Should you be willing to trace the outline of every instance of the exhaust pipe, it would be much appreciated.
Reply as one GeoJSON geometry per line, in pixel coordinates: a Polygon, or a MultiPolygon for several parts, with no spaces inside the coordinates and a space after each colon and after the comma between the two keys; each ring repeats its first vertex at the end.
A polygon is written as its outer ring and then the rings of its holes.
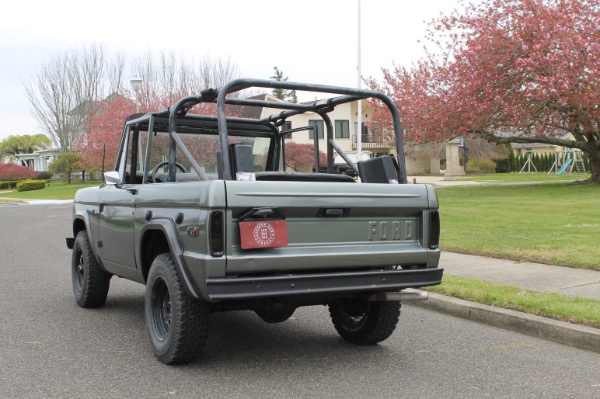
{"type": "Polygon", "coordinates": [[[424,291],[414,290],[407,290],[400,292],[381,292],[365,295],[364,298],[369,301],[381,302],[390,301],[397,301],[402,302],[406,301],[423,300],[428,300],[428,293],[424,291]]]}

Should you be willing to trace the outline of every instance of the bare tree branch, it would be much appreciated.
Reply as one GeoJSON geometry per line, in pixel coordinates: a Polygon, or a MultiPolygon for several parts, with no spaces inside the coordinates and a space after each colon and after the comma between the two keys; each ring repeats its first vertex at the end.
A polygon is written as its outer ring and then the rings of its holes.
{"type": "Polygon", "coordinates": [[[58,146],[62,151],[68,151],[72,149],[74,144],[84,131],[85,118],[95,111],[95,107],[104,92],[103,81],[105,70],[105,59],[103,47],[94,44],[79,50],[74,50],[59,54],[48,60],[34,79],[24,83],[26,94],[32,106],[33,114],[42,130],[52,138],[54,145],[58,146]]]}

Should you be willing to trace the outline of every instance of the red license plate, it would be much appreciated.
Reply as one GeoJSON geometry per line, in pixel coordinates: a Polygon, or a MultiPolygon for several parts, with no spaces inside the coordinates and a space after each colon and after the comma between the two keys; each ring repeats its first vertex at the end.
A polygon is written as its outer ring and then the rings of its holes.
{"type": "Polygon", "coordinates": [[[241,249],[269,248],[286,246],[288,245],[287,222],[284,220],[263,220],[261,221],[246,221],[238,223],[240,227],[241,245],[241,249]]]}

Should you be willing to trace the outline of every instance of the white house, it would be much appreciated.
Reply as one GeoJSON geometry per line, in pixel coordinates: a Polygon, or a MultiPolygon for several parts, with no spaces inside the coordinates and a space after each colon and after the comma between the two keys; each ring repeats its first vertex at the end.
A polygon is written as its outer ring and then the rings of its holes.
{"type": "MultiPolygon", "coordinates": [[[[328,114],[333,125],[335,142],[347,153],[357,152],[358,116],[358,102],[337,105],[334,110],[328,114]]],[[[385,154],[391,154],[397,157],[394,139],[384,139],[368,129],[365,125],[371,120],[372,110],[369,101],[363,100],[361,105],[362,111],[362,126],[361,145],[363,153],[371,153],[376,155],[385,154]]],[[[302,114],[289,117],[286,122],[285,129],[294,129],[309,126],[316,126],[319,139],[319,150],[325,152],[327,147],[326,133],[323,119],[317,113],[307,112],[302,114]]],[[[407,153],[405,160],[408,174],[415,174],[440,173],[439,164],[439,158],[422,160],[407,153]]],[[[259,109],[252,107],[245,107],[242,111],[242,116],[257,119],[280,113],[282,109],[270,108],[266,107],[259,109]]],[[[314,144],[314,138],[312,129],[292,133],[290,141],[303,144],[314,144]]],[[[284,101],[268,94],[263,94],[249,98],[257,100],[279,102],[284,101]]]]}
{"type": "Polygon", "coordinates": [[[29,154],[17,154],[14,156],[18,159],[18,163],[23,166],[27,167],[35,171],[42,172],[48,170],[48,165],[58,157],[60,153],[59,149],[53,148],[55,149],[47,149],[39,150],[29,154]]]}
{"type": "MultiPolygon", "coordinates": [[[[337,144],[346,152],[352,152],[357,150],[358,114],[358,102],[337,105],[332,112],[328,113],[334,129],[334,137],[337,144]]],[[[362,150],[366,152],[381,153],[390,153],[395,152],[395,143],[391,141],[385,141],[377,138],[375,134],[367,129],[365,123],[369,122],[372,114],[370,104],[363,100],[362,105],[362,150]]],[[[327,142],[324,121],[316,112],[308,112],[287,118],[285,129],[293,129],[310,126],[316,126],[319,139],[319,149],[323,151],[327,148],[327,142]]],[[[243,116],[256,119],[280,113],[281,109],[264,107],[258,110],[252,107],[244,107],[243,116]]],[[[290,140],[296,143],[307,144],[314,144],[313,130],[305,130],[292,133],[290,140]]],[[[268,93],[251,97],[251,99],[274,102],[284,102],[268,93]]]]}

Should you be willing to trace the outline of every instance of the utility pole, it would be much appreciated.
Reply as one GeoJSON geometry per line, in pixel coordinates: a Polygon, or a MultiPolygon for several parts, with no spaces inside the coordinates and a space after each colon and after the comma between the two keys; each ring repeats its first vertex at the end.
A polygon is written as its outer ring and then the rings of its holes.
{"type": "Polygon", "coordinates": [[[135,97],[136,113],[139,113],[140,111],[139,93],[142,87],[142,79],[138,77],[133,77],[130,82],[135,93],[135,97]]]}
{"type": "MultiPolygon", "coordinates": [[[[361,79],[361,0],[358,0],[358,50],[357,55],[358,61],[357,65],[358,83],[358,89],[361,89],[362,84],[361,79]]],[[[362,100],[358,101],[357,123],[357,127],[356,131],[357,137],[357,161],[361,161],[362,143],[362,100]]]]}

